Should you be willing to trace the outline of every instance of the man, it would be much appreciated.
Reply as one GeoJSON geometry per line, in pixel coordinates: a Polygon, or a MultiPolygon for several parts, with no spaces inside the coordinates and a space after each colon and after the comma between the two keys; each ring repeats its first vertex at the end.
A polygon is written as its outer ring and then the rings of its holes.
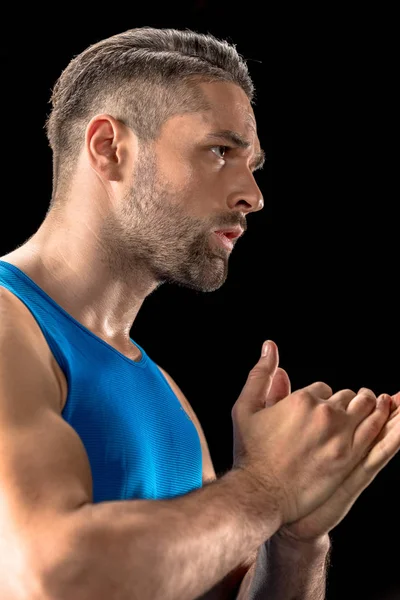
{"type": "Polygon", "coordinates": [[[264,207],[253,173],[263,162],[252,105],[253,87],[245,64],[231,45],[193,32],[144,28],[129,31],[97,43],[72,60],[54,87],[47,132],[54,159],[53,194],[48,214],[35,235],[0,260],[0,439],[1,539],[0,590],[3,599],[168,600],[252,598],[321,600],[324,596],[330,530],[341,521],[361,492],[400,448],[399,402],[384,393],[377,398],[370,389],[333,391],[321,381],[291,394],[288,375],[278,367],[278,349],[269,341],[233,408],[234,443],[233,469],[217,480],[201,425],[176,383],[128,335],[144,299],[166,280],[201,291],[216,291],[226,280],[230,252],[246,227],[246,215],[264,207]]]}

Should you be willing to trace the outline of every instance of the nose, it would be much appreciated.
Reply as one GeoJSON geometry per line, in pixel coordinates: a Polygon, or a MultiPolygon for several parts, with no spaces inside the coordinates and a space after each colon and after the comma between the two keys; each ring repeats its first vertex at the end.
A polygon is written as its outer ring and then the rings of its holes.
{"type": "Polygon", "coordinates": [[[228,201],[229,207],[234,210],[239,210],[246,214],[262,210],[264,206],[264,200],[261,191],[256,182],[253,174],[249,170],[245,176],[239,180],[235,191],[230,195],[228,201]]]}

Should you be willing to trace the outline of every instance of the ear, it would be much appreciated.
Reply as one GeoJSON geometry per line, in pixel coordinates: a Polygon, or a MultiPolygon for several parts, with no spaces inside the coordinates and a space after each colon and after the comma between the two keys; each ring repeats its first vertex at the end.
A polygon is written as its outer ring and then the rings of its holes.
{"type": "Polygon", "coordinates": [[[87,155],[90,165],[98,174],[101,178],[110,181],[120,181],[123,177],[126,170],[133,158],[132,153],[138,147],[131,138],[135,138],[133,132],[122,123],[110,115],[104,114],[94,116],[87,126],[85,140],[87,155]]]}

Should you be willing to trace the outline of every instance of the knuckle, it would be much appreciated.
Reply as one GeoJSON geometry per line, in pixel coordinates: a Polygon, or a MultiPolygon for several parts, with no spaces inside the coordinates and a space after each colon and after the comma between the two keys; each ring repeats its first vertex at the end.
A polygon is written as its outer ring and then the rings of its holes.
{"type": "Polygon", "coordinates": [[[332,460],[336,462],[342,462],[347,459],[348,455],[348,444],[343,440],[335,439],[335,440],[331,447],[330,451],[332,460]]]}
{"type": "Polygon", "coordinates": [[[326,384],[322,381],[315,381],[313,385],[313,387],[325,387],[328,385],[326,384]]]}
{"type": "Polygon", "coordinates": [[[336,411],[333,405],[328,402],[320,402],[317,406],[317,410],[321,418],[325,420],[331,421],[336,411]]]}
{"type": "Polygon", "coordinates": [[[297,391],[292,394],[292,403],[295,405],[301,406],[305,404],[310,405],[313,401],[313,397],[311,393],[307,390],[303,389],[297,391]]]}
{"type": "Polygon", "coordinates": [[[339,425],[340,427],[341,421],[339,424],[339,412],[337,408],[328,402],[320,401],[315,408],[316,414],[316,422],[318,423],[318,427],[323,431],[328,433],[337,432],[339,425]]]}
{"type": "Polygon", "coordinates": [[[318,381],[317,383],[316,381],[316,385],[325,391],[332,395],[333,391],[331,387],[329,385],[322,381],[318,381]]]}
{"type": "Polygon", "coordinates": [[[265,379],[265,381],[269,380],[270,379],[270,375],[269,374],[265,372],[265,368],[264,368],[259,364],[257,364],[249,371],[248,376],[248,380],[258,379],[260,378],[265,379]]]}
{"type": "Polygon", "coordinates": [[[240,412],[240,404],[238,399],[233,406],[231,410],[231,416],[233,417],[237,417],[239,412],[240,412]]]}
{"type": "Polygon", "coordinates": [[[375,404],[376,402],[376,397],[374,393],[369,390],[367,390],[358,394],[358,397],[368,404],[375,404]]]}
{"type": "Polygon", "coordinates": [[[370,394],[374,395],[373,391],[370,389],[365,387],[361,387],[358,391],[358,394],[370,394]]]}
{"type": "Polygon", "coordinates": [[[231,410],[231,417],[233,421],[234,421],[238,420],[240,409],[239,405],[239,401],[236,401],[231,410]]]}

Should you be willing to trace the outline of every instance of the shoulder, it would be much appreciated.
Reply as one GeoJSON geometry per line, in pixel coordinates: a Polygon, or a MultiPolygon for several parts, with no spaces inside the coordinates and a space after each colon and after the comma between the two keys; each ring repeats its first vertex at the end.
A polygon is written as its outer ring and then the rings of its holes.
{"type": "Polygon", "coordinates": [[[20,374],[36,365],[49,380],[49,384],[55,386],[57,392],[53,396],[59,403],[54,407],[60,410],[63,387],[60,378],[60,369],[36,320],[26,305],[14,294],[7,288],[0,285],[0,353],[3,362],[10,365],[17,364],[20,374]]]}
{"type": "Polygon", "coordinates": [[[7,288],[0,285],[0,314],[1,332],[3,336],[9,334],[10,328],[18,334],[29,336],[33,336],[38,335],[38,331],[39,329],[33,317],[28,309],[20,299],[7,288]]]}

